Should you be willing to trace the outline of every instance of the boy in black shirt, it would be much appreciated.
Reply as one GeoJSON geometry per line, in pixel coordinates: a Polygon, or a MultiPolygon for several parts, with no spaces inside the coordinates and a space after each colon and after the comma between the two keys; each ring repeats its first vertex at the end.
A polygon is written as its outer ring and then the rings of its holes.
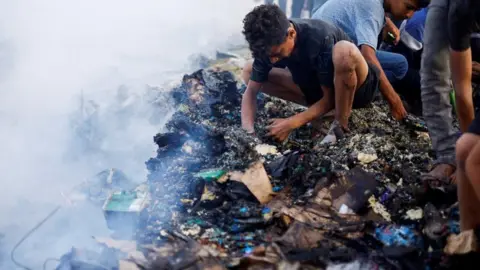
{"type": "Polygon", "coordinates": [[[359,108],[364,107],[372,101],[378,88],[378,70],[373,66],[367,63],[356,46],[350,40],[344,32],[335,26],[319,20],[288,20],[284,13],[275,5],[262,5],[255,8],[244,19],[244,34],[254,57],[254,62],[246,65],[243,72],[243,78],[248,86],[242,98],[242,126],[249,132],[254,132],[254,121],[256,110],[256,97],[259,91],[289,101],[310,107],[305,111],[286,119],[273,119],[272,124],[268,127],[270,135],[281,141],[285,140],[291,131],[335,109],[335,120],[322,143],[333,143],[344,136],[344,132],[348,130],[348,120],[352,108],[359,108]]]}

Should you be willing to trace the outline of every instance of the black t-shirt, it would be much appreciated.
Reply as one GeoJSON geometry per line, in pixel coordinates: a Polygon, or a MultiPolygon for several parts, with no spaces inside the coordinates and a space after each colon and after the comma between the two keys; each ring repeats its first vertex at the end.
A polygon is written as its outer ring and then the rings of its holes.
{"type": "Polygon", "coordinates": [[[463,51],[470,48],[470,37],[472,33],[480,31],[480,0],[449,0],[448,21],[448,34],[451,48],[456,51],[463,51]]]}
{"type": "Polygon", "coordinates": [[[291,21],[297,33],[297,38],[294,50],[289,58],[283,59],[272,65],[268,57],[254,59],[252,75],[250,79],[256,82],[262,83],[267,81],[269,72],[273,67],[288,68],[292,75],[293,80],[307,96],[314,94],[315,99],[323,98],[323,93],[320,86],[324,85],[333,89],[333,79],[334,71],[332,59],[332,53],[333,45],[341,40],[346,40],[351,41],[345,33],[339,28],[326,22],[320,20],[304,19],[292,19],[291,21]]]}

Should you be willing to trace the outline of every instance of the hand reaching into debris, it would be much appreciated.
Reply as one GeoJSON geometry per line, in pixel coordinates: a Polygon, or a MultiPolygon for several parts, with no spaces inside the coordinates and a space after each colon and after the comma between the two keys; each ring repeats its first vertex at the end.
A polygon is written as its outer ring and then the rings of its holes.
{"type": "Polygon", "coordinates": [[[400,98],[399,96],[397,101],[390,104],[390,108],[392,115],[395,119],[399,121],[405,119],[407,116],[407,112],[400,98]]]}
{"type": "Polygon", "coordinates": [[[291,119],[289,118],[283,119],[279,118],[275,118],[270,120],[270,124],[267,128],[269,131],[268,136],[272,136],[273,137],[279,141],[282,142],[286,140],[291,132],[294,128],[294,126],[291,119]]]}

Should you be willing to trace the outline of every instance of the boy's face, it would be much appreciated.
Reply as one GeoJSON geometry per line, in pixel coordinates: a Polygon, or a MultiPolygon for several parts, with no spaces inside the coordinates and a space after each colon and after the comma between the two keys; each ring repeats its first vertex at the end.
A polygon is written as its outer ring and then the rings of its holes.
{"type": "Polygon", "coordinates": [[[270,51],[269,58],[272,64],[274,64],[282,59],[287,58],[291,55],[295,45],[295,41],[296,33],[295,29],[292,27],[290,27],[287,33],[287,36],[285,40],[282,44],[275,46],[272,47],[270,51]]]}
{"type": "Polygon", "coordinates": [[[418,5],[418,1],[416,0],[390,0],[390,12],[394,19],[401,20],[408,19],[412,17],[415,11],[417,11],[420,9],[418,5]]]}

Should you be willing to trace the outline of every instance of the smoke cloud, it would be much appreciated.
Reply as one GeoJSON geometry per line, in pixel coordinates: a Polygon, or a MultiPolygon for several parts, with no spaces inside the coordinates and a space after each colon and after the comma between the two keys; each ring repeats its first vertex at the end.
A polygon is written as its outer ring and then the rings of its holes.
{"type": "MultiPolygon", "coordinates": [[[[0,177],[2,194],[0,209],[0,233],[6,235],[0,246],[2,269],[14,269],[7,256],[12,246],[26,231],[47,214],[56,204],[66,202],[61,193],[66,192],[86,178],[101,170],[114,167],[122,170],[136,182],[145,181],[145,161],[156,151],[151,137],[161,129],[172,111],[168,101],[162,94],[185,74],[196,67],[188,60],[195,54],[213,55],[215,50],[242,43],[241,29],[242,17],[254,6],[254,1],[212,0],[105,0],[101,1],[87,0],[0,0],[0,177]]],[[[47,257],[58,257],[74,246],[88,245],[90,235],[108,235],[101,210],[85,205],[63,209],[22,245],[17,254],[17,258],[34,269],[39,269],[47,257]]]]}

